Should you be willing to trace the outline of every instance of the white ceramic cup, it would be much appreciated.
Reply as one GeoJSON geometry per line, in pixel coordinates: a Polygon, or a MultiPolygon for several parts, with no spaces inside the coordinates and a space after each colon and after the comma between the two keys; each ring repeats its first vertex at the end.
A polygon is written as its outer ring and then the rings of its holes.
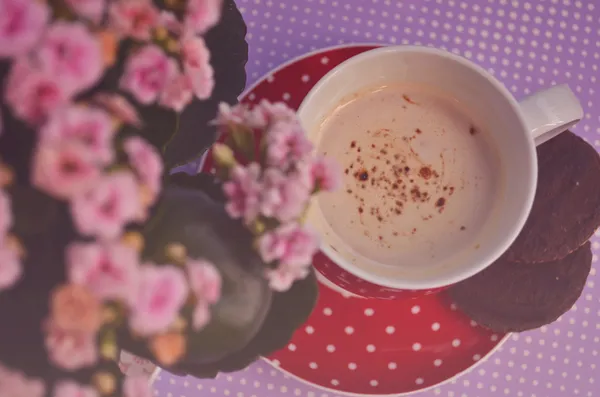
{"type": "MultiPolygon", "coordinates": [[[[505,184],[495,203],[495,217],[486,224],[471,246],[439,259],[425,270],[418,267],[400,267],[378,262],[358,255],[348,248],[337,244],[333,249],[330,238],[324,237],[321,250],[336,265],[362,282],[380,286],[394,298],[394,292],[434,289],[450,285],[470,277],[491,264],[507,250],[523,227],[531,208],[536,190],[537,176],[536,146],[557,135],[577,123],[583,116],[582,108],[571,90],[565,85],[559,85],[538,93],[518,102],[505,87],[483,68],[457,55],[433,48],[409,46],[394,46],[375,49],[358,55],[337,66],[317,83],[302,102],[298,115],[310,138],[314,141],[321,124],[345,98],[363,90],[403,82],[421,84],[434,87],[458,100],[467,109],[484,122],[486,131],[490,134],[499,157],[505,184]]],[[[365,296],[357,292],[358,286],[351,286],[347,276],[328,280],[344,290],[365,296]]],[[[317,219],[318,213],[311,210],[308,221],[317,231],[323,232],[323,219],[317,219]]]]}

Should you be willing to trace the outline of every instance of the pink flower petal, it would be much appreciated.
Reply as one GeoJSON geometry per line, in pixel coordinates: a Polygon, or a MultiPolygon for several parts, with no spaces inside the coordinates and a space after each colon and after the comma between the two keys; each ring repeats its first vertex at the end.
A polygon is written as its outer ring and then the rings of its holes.
{"type": "Polygon", "coordinates": [[[236,165],[231,172],[230,180],[223,184],[223,188],[226,198],[227,196],[226,210],[231,217],[236,218],[243,218],[247,225],[254,220],[259,212],[259,205],[261,186],[259,181],[260,171],[260,166],[256,163],[252,163],[247,166],[236,165]]]}
{"type": "Polygon", "coordinates": [[[181,22],[177,18],[173,12],[163,10],[160,14],[159,19],[159,24],[165,27],[168,31],[177,35],[181,34],[183,30],[183,26],[181,22]]]}
{"type": "Polygon", "coordinates": [[[152,395],[149,378],[144,376],[127,376],[123,383],[123,397],[151,397],[152,395]]]}
{"type": "Polygon", "coordinates": [[[192,315],[192,325],[194,330],[198,331],[205,327],[210,321],[211,316],[210,309],[208,303],[203,301],[199,301],[194,308],[192,315]]]}
{"type": "Polygon", "coordinates": [[[45,394],[45,386],[43,382],[36,378],[28,378],[21,372],[11,370],[0,364],[0,396],[7,397],[43,397],[45,394]]]}
{"type": "Polygon", "coordinates": [[[180,113],[190,103],[193,97],[192,84],[190,77],[177,71],[175,75],[171,77],[164,90],[161,94],[159,103],[163,106],[174,110],[180,113]]]}
{"type": "Polygon", "coordinates": [[[209,322],[210,318],[210,312],[209,305],[214,304],[218,301],[221,295],[222,280],[220,275],[213,264],[205,260],[190,260],[187,265],[187,269],[190,285],[193,292],[197,299],[195,308],[193,314],[193,326],[195,330],[199,330],[209,322]]]}
{"type": "Polygon", "coordinates": [[[42,124],[50,114],[65,105],[74,93],[71,89],[60,84],[60,82],[52,76],[35,68],[26,59],[21,59],[13,63],[11,70],[7,78],[5,96],[5,100],[17,117],[31,124],[42,124]]]}
{"type": "Polygon", "coordinates": [[[13,287],[18,282],[22,275],[23,271],[23,267],[19,257],[19,253],[4,243],[0,243],[0,292],[13,287]]]}
{"type": "Polygon", "coordinates": [[[45,28],[50,16],[50,11],[48,7],[45,3],[37,1],[9,0],[0,0],[0,58],[5,57],[16,57],[27,53],[38,41],[45,28]]]}
{"type": "Polygon", "coordinates": [[[67,247],[66,256],[68,275],[68,280],[72,283],[83,285],[100,299],[119,300],[132,305],[137,287],[137,280],[139,268],[138,253],[133,249],[120,243],[77,243],[73,242],[67,247]]]}
{"type": "Polygon", "coordinates": [[[0,190],[0,244],[8,231],[12,227],[13,221],[11,202],[10,196],[3,190],[0,190]]]}
{"type": "Polygon", "coordinates": [[[295,223],[288,223],[262,235],[258,241],[258,249],[261,256],[265,262],[271,262],[275,260],[288,266],[297,267],[306,267],[311,264],[313,255],[316,253],[319,247],[319,241],[315,233],[307,227],[299,225],[295,223]]]}
{"type": "Polygon", "coordinates": [[[58,145],[71,140],[79,142],[87,148],[98,164],[106,165],[112,162],[114,156],[112,139],[115,132],[113,126],[110,116],[102,110],[89,107],[71,106],[53,114],[47,122],[39,131],[40,139],[44,141],[44,144],[51,144],[58,145]]]}
{"type": "Polygon", "coordinates": [[[315,189],[327,191],[334,191],[340,187],[342,174],[339,164],[330,158],[326,157],[318,157],[308,164],[310,171],[312,181],[312,185],[315,189]]]}
{"type": "Polygon", "coordinates": [[[187,8],[185,16],[185,29],[188,34],[202,34],[219,22],[223,0],[189,0],[187,3],[187,8]]]}
{"type": "Polygon", "coordinates": [[[132,329],[140,335],[145,336],[164,331],[174,322],[187,298],[188,294],[188,288],[183,271],[176,267],[171,265],[156,266],[152,265],[146,265],[141,268],[138,291],[129,321],[132,329]]]}
{"type": "Polygon", "coordinates": [[[46,323],[46,337],[45,342],[49,359],[56,365],[63,369],[71,371],[80,369],[84,367],[93,365],[97,361],[98,357],[96,338],[95,334],[82,333],[78,332],[69,332],[61,329],[50,321],[46,323]]]}
{"type": "Polygon", "coordinates": [[[142,123],[135,108],[127,99],[120,95],[116,94],[99,93],[94,96],[95,102],[104,108],[115,117],[121,120],[122,122],[130,124],[137,127],[141,127],[142,123]]]}
{"type": "Polygon", "coordinates": [[[112,2],[109,11],[109,25],[120,34],[124,36],[128,36],[138,40],[147,41],[151,39],[151,31],[157,24],[159,20],[159,12],[153,4],[151,0],[121,0],[112,2]]]}
{"type": "Polygon", "coordinates": [[[85,235],[109,239],[117,237],[128,223],[138,219],[138,215],[142,212],[139,189],[133,174],[127,171],[117,171],[100,178],[93,187],[84,193],[73,198],[71,205],[71,212],[78,231],[85,235]]]}
{"type": "Polygon", "coordinates": [[[309,267],[293,267],[282,263],[276,269],[268,270],[267,269],[266,276],[269,281],[269,287],[275,291],[282,292],[288,291],[296,280],[303,279],[309,274],[309,267]]]}
{"type": "Polygon", "coordinates": [[[263,188],[261,192],[260,207],[260,212],[265,216],[274,218],[282,222],[287,222],[300,217],[307,206],[311,193],[303,181],[296,174],[285,174],[276,168],[270,168],[264,171],[263,184],[263,188]]]}
{"type": "Polygon", "coordinates": [[[36,53],[42,65],[42,69],[70,91],[79,92],[89,88],[97,82],[103,73],[104,66],[101,45],[95,36],[81,23],[71,23],[58,21],[51,25],[46,34],[40,48],[36,53]]]}
{"type": "Polygon", "coordinates": [[[212,122],[213,125],[227,127],[231,125],[244,124],[246,117],[248,111],[245,105],[241,104],[231,106],[224,102],[219,103],[217,117],[212,122]]]}
{"type": "Polygon", "coordinates": [[[189,78],[195,95],[200,99],[208,99],[210,96],[214,87],[214,72],[210,63],[210,53],[204,41],[201,37],[190,37],[184,39],[182,43],[182,51],[184,72],[189,78]]]}
{"type": "Polygon", "coordinates": [[[100,173],[94,154],[84,145],[78,142],[71,141],[60,145],[53,145],[39,144],[34,155],[31,180],[34,186],[49,194],[62,199],[69,199],[79,195],[95,184],[98,180],[100,173]]]}
{"type": "Polygon", "coordinates": [[[125,65],[125,70],[120,82],[120,87],[124,90],[130,93],[141,103],[146,105],[155,102],[160,94],[177,71],[177,66],[174,60],[170,58],[156,45],[148,45],[129,56],[125,65]]]}
{"type": "Polygon", "coordinates": [[[268,164],[285,169],[296,163],[306,160],[313,151],[313,146],[306,136],[299,123],[295,120],[292,122],[279,121],[270,125],[266,133],[267,152],[266,159],[268,164]]]}
{"type": "Polygon", "coordinates": [[[198,299],[204,300],[212,304],[217,302],[221,295],[221,291],[222,281],[219,273],[213,264],[205,260],[190,260],[187,264],[187,268],[191,289],[198,299]]]}
{"type": "Polygon", "coordinates": [[[106,0],[65,0],[74,12],[83,17],[88,19],[94,23],[98,24],[100,22],[103,15],[106,4],[106,0]]]}
{"type": "Polygon", "coordinates": [[[124,143],[124,149],[134,170],[141,182],[149,188],[155,199],[160,191],[163,168],[162,158],[156,149],[141,137],[135,136],[126,139],[124,143]]]}
{"type": "Polygon", "coordinates": [[[261,236],[258,241],[258,247],[259,253],[265,262],[270,263],[274,261],[278,261],[276,269],[267,271],[267,276],[273,289],[280,291],[289,288],[294,280],[304,278],[308,273],[308,269],[311,264],[313,255],[317,252],[319,244],[316,234],[305,226],[303,226],[293,223],[283,225],[272,231],[266,233],[261,236]]]}

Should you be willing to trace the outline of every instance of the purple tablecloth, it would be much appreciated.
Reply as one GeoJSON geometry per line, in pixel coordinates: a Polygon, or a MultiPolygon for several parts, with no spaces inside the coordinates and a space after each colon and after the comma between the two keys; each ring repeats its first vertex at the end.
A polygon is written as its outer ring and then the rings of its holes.
{"type": "MultiPolygon", "coordinates": [[[[237,0],[249,27],[250,60],[248,65],[249,85],[281,63],[311,50],[346,43],[430,44],[456,52],[487,68],[519,98],[555,83],[568,83],[578,96],[585,110],[585,117],[574,130],[600,149],[600,3],[596,0],[577,1],[569,0],[534,1],[516,0],[338,0],[237,0]]],[[[497,352],[466,375],[418,395],[425,396],[478,397],[513,396],[521,397],[600,396],[600,288],[598,256],[600,252],[600,240],[598,232],[593,240],[594,256],[593,268],[582,296],[575,306],[554,324],[534,331],[514,335],[497,352]]],[[[162,372],[155,383],[155,395],[162,397],[226,396],[245,397],[301,396],[306,397],[338,397],[335,393],[325,392],[288,377],[264,362],[259,362],[242,372],[220,376],[215,380],[199,380],[178,377],[162,372]]]]}

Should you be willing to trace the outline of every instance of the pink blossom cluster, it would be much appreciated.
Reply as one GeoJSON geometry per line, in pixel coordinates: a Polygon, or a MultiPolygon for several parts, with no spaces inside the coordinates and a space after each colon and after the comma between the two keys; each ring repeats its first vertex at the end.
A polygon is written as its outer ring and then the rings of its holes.
{"type": "Polygon", "coordinates": [[[67,278],[74,291],[68,300],[61,300],[55,305],[46,326],[46,344],[51,360],[57,365],[66,369],[75,370],[95,363],[97,359],[96,334],[98,330],[89,314],[94,312],[97,303],[113,301],[122,303],[128,312],[129,326],[134,333],[141,336],[150,336],[167,330],[177,318],[191,293],[197,303],[192,318],[194,330],[201,330],[210,321],[210,306],[217,302],[221,293],[221,277],[213,265],[205,260],[189,260],[185,269],[172,265],[158,265],[150,263],[140,263],[138,252],[130,246],[120,242],[72,242],[66,252],[67,278]],[[71,318],[68,322],[60,319],[71,318]]]}
{"type": "MultiPolygon", "coordinates": [[[[192,0],[187,2],[187,12],[181,22],[169,11],[160,12],[151,0],[118,0],[108,3],[104,0],[69,0],[65,3],[83,19],[98,24],[108,7],[108,26],[103,27],[116,34],[119,38],[132,38],[146,44],[129,56],[120,84],[121,89],[128,92],[142,104],[150,104],[158,101],[161,105],[181,112],[193,97],[208,99],[214,86],[213,72],[210,62],[210,54],[201,35],[217,23],[220,15],[223,0],[192,0]],[[159,46],[149,43],[155,31],[166,28],[173,37],[177,56],[181,58],[182,67],[159,46]]],[[[42,124],[51,113],[69,104],[74,96],[96,85],[104,72],[103,49],[100,40],[84,23],[58,20],[50,23],[51,9],[41,1],[0,0],[0,56],[14,60],[6,85],[5,100],[16,116],[33,125],[42,124]]]]}
{"type": "MultiPolygon", "coordinates": [[[[156,103],[180,113],[193,98],[206,99],[211,95],[214,83],[209,51],[201,35],[218,22],[223,0],[188,0],[182,18],[168,11],[159,11],[152,0],[64,0],[61,11],[52,10],[53,2],[18,0],[0,0],[0,57],[12,61],[5,83],[3,100],[13,116],[35,128],[37,136],[30,176],[32,185],[47,194],[68,203],[75,228],[88,242],[71,242],[66,249],[67,283],[53,291],[50,314],[44,325],[46,345],[50,360],[62,369],[75,370],[94,364],[98,358],[97,338],[102,322],[102,307],[107,302],[118,301],[127,309],[130,329],[138,335],[148,336],[165,331],[176,319],[190,295],[197,304],[192,320],[194,329],[199,330],[210,321],[210,308],[221,296],[221,277],[214,267],[206,261],[192,260],[185,269],[172,265],[140,264],[139,251],[123,243],[122,234],[129,223],[146,221],[148,210],[160,193],[163,164],[159,153],[145,140],[137,136],[121,137],[118,132],[123,123],[139,127],[143,125],[134,106],[118,93],[98,92],[86,103],[77,102],[79,96],[97,88],[122,39],[133,39],[135,50],[128,55],[118,87],[143,105],[156,103]]],[[[18,281],[22,271],[17,244],[10,241],[8,233],[13,224],[10,197],[0,188],[0,292],[18,281]]],[[[0,367],[0,395],[35,397],[44,393],[38,384],[0,367]]],[[[63,397],[97,397],[96,390],[68,381],[56,384],[53,395],[63,397]]],[[[147,380],[129,379],[124,383],[124,397],[144,397],[149,395],[147,380]]]]}
{"type": "MultiPolygon", "coordinates": [[[[266,273],[273,289],[280,291],[287,290],[295,280],[306,277],[313,255],[318,249],[317,235],[299,222],[307,209],[311,196],[320,191],[332,191],[338,188],[341,176],[337,164],[322,156],[315,155],[313,146],[306,136],[293,110],[282,103],[271,103],[264,100],[252,108],[242,105],[231,107],[225,104],[220,105],[219,113],[214,122],[224,134],[255,134],[262,139],[258,160],[245,164],[234,164],[228,171],[228,177],[222,188],[227,198],[226,209],[230,217],[242,219],[247,226],[252,226],[265,220],[276,221],[279,227],[264,232],[258,238],[257,245],[262,259],[273,266],[266,273]]],[[[231,147],[234,152],[244,148],[231,147]]]]}
{"type": "Polygon", "coordinates": [[[220,16],[222,0],[191,0],[187,2],[187,11],[183,20],[179,21],[175,15],[168,11],[159,12],[150,0],[122,0],[112,4],[109,12],[111,24],[120,35],[133,38],[146,43],[151,39],[153,30],[159,26],[167,30],[180,50],[181,65],[156,44],[146,44],[129,56],[126,62],[125,71],[120,81],[120,88],[128,92],[142,104],[158,103],[163,106],[181,112],[194,98],[205,99],[209,98],[214,86],[213,70],[210,64],[210,53],[201,35],[216,24],[220,16]]]}
{"type": "Polygon", "coordinates": [[[162,174],[162,161],[156,150],[142,138],[132,137],[124,140],[124,147],[131,169],[124,169],[106,173],[105,169],[114,164],[116,158],[114,150],[115,124],[113,117],[108,111],[94,106],[70,105],[54,112],[41,126],[38,132],[38,140],[33,162],[31,181],[39,189],[57,198],[69,201],[74,223],[81,234],[102,239],[113,239],[120,235],[126,224],[145,220],[147,207],[153,202],[159,193],[162,174]]]}

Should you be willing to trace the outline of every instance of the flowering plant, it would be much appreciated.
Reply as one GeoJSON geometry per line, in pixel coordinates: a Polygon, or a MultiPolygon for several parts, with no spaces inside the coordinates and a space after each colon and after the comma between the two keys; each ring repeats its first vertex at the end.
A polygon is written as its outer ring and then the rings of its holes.
{"type": "Polygon", "coordinates": [[[183,110],[210,98],[215,84],[211,55],[203,35],[218,23],[222,11],[232,4],[221,0],[59,0],[40,1],[0,0],[0,53],[3,81],[0,154],[5,162],[0,168],[0,312],[14,319],[0,325],[0,397],[150,396],[148,379],[139,376],[122,379],[115,361],[121,347],[151,359],[164,367],[203,376],[240,368],[283,345],[312,309],[316,295],[315,279],[309,264],[318,246],[317,236],[302,222],[312,194],[337,188],[338,170],[327,159],[315,156],[293,112],[284,105],[264,102],[253,108],[221,104],[213,123],[223,140],[212,147],[216,175],[170,175],[164,172],[171,164],[163,159],[183,110]]]}

